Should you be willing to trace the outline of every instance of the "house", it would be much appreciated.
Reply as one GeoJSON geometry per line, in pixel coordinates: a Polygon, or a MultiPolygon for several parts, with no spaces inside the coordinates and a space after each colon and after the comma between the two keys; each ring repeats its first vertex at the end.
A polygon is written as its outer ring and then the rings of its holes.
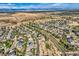
{"type": "Polygon", "coordinates": [[[68,35],[67,36],[67,40],[70,44],[71,43],[73,39],[72,36],[68,35]]]}

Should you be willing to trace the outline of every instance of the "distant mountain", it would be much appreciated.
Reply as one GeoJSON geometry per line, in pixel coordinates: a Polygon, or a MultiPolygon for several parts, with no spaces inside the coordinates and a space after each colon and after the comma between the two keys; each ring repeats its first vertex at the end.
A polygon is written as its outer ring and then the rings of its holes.
{"type": "Polygon", "coordinates": [[[19,12],[24,11],[72,11],[72,10],[76,11],[77,10],[78,12],[79,8],[79,3],[0,3],[0,12],[17,12],[21,11],[19,12]]]}

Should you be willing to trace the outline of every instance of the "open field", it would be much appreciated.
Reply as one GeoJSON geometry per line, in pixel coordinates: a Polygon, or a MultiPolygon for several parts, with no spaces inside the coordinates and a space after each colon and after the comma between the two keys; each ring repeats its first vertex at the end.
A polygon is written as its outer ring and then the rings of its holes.
{"type": "Polygon", "coordinates": [[[3,55],[8,56],[28,56],[26,55],[33,56],[64,56],[62,55],[66,56],[73,55],[79,56],[79,28],[79,12],[77,11],[71,11],[55,12],[46,12],[48,11],[44,12],[43,11],[41,12],[23,12],[7,13],[0,13],[0,55],[5,56],[3,55]]]}

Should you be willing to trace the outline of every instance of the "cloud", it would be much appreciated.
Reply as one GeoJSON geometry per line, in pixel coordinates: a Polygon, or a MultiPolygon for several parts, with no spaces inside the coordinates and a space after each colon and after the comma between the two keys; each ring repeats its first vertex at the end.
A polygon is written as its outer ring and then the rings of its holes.
{"type": "Polygon", "coordinates": [[[34,5],[36,4],[31,5],[33,4],[29,5],[24,5],[20,6],[22,5],[18,6],[16,5],[18,4],[14,4],[9,3],[5,4],[0,4],[0,9],[24,9],[37,8],[50,8],[55,7],[61,4],[56,3],[58,4],[50,4],[52,3],[45,4],[47,3],[43,4],[34,5]]]}
{"type": "Polygon", "coordinates": [[[42,3],[32,4],[34,3],[30,4],[32,3],[29,4],[25,3],[27,4],[19,3],[21,4],[13,3],[0,3],[0,9],[29,9],[27,10],[34,9],[41,9],[39,8],[43,9],[48,8],[46,9],[52,8],[53,9],[54,8],[67,9],[69,8],[70,9],[74,8],[73,9],[79,8],[78,6],[79,4],[75,3],[77,4],[72,3],[74,4],[62,3],[42,3]]]}

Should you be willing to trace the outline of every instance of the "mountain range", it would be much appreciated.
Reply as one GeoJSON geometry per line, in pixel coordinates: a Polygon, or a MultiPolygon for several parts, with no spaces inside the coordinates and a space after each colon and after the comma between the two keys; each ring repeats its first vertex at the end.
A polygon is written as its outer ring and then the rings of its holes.
{"type": "Polygon", "coordinates": [[[23,11],[61,11],[68,10],[66,11],[75,10],[79,10],[79,3],[0,3],[0,12],[10,12],[23,11]]]}

